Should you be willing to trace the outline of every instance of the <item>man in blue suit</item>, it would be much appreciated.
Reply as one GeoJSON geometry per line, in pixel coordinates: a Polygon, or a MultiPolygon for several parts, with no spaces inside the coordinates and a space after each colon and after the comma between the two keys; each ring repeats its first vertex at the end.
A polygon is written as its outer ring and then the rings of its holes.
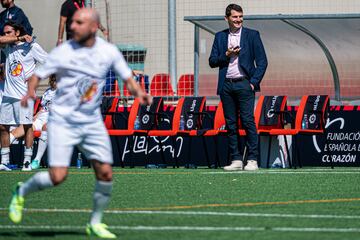
{"type": "Polygon", "coordinates": [[[219,68],[217,92],[220,97],[223,104],[224,113],[227,127],[229,131],[229,146],[232,163],[228,166],[224,167],[224,170],[234,171],[235,170],[258,170],[257,160],[258,154],[258,137],[254,119],[254,112],[255,92],[260,90],[260,83],[265,73],[267,66],[267,60],[264,48],[258,31],[243,27],[243,11],[240,5],[233,4],[227,5],[225,19],[228,23],[229,29],[216,33],[209,61],[210,68],[219,68]],[[248,158],[247,164],[243,169],[243,159],[239,149],[237,128],[237,122],[238,114],[240,114],[241,123],[247,134],[248,158]]]}

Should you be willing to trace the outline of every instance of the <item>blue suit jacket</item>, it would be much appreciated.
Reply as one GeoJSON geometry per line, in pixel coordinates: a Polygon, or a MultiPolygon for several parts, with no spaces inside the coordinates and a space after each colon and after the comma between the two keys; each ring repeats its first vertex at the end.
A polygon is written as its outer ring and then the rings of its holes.
{"type": "Polygon", "coordinates": [[[32,35],[33,31],[33,29],[28,19],[23,11],[23,10],[16,6],[6,9],[0,13],[0,35],[4,35],[4,33],[3,32],[5,23],[9,21],[10,20],[19,24],[23,27],[28,35],[32,35]]]}
{"type": "MultiPolygon", "coordinates": [[[[260,83],[265,73],[267,66],[267,59],[265,51],[258,31],[243,27],[241,34],[239,60],[239,66],[243,71],[249,79],[250,83],[253,84],[255,91],[260,91],[260,83]]],[[[226,56],[226,52],[228,47],[228,40],[229,28],[222,31],[217,33],[216,33],[211,53],[209,59],[209,63],[210,67],[214,68],[219,67],[218,83],[217,90],[217,94],[220,95],[222,91],[222,89],[226,76],[230,59],[226,56]]]]}

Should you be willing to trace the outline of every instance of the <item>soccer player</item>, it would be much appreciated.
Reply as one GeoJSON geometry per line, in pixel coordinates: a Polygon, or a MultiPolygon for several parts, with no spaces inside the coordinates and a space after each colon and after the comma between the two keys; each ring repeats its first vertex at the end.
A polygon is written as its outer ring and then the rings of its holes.
{"type": "MultiPolygon", "coordinates": [[[[74,13],[78,10],[82,8],[85,8],[85,0],[65,0],[61,7],[59,25],[58,31],[58,35],[57,46],[63,43],[63,40],[64,28],[66,32],[66,39],[69,40],[73,38],[73,34],[71,30],[71,24],[74,13]]],[[[99,23],[99,28],[102,32],[105,38],[108,39],[109,35],[109,34],[105,27],[104,27],[100,24],[99,23]]]]}
{"type": "MultiPolygon", "coordinates": [[[[34,116],[34,121],[32,127],[34,131],[41,131],[41,136],[40,134],[39,140],[37,154],[35,158],[30,165],[32,170],[40,168],[40,163],[43,156],[47,147],[47,125],[50,107],[52,102],[53,97],[55,96],[56,90],[56,75],[51,75],[49,79],[49,83],[50,87],[45,91],[41,99],[41,108],[39,112],[34,116]]],[[[12,144],[15,140],[24,135],[24,129],[22,125],[11,131],[10,136],[10,143],[12,144]]]]}
{"type": "Polygon", "coordinates": [[[6,165],[9,164],[10,143],[9,138],[9,129],[11,125],[18,125],[23,124],[25,132],[25,145],[23,166],[22,170],[27,171],[31,170],[31,163],[33,139],[32,123],[33,119],[33,100],[29,101],[29,106],[25,108],[20,106],[20,100],[26,95],[27,91],[28,79],[32,76],[37,63],[43,63],[48,54],[36,42],[32,42],[31,36],[25,34],[25,31],[23,27],[14,22],[7,22],[4,27],[4,32],[5,36],[1,37],[0,43],[6,56],[5,71],[5,83],[2,102],[1,104],[0,111],[1,137],[1,155],[2,163],[6,165]]]}
{"type": "Polygon", "coordinates": [[[22,219],[22,212],[24,204],[24,197],[28,194],[58,185],[64,181],[67,175],[74,145],[78,146],[85,156],[92,161],[96,179],[93,201],[93,209],[90,221],[86,228],[87,234],[103,238],[115,238],[116,236],[108,230],[106,225],[102,223],[102,216],[104,208],[108,205],[112,189],[112,165],[113,161],[110,140],[103,122],[99,106],[107,72],[112,67],[126,83],[128,88],[133,95],[139,98],[141,103],[151,104],[151,97],[144,92],[132,77],[132,73],[121,54],[115,46],[96,36],[96,32],[100,21],[98,13],[92,9],[80,9],[75,13],[71,27],[75,38],[56,47],[50,54],[45,64],[36,70],[30,81],[27,95],[23,98],[22,103],[26,104],[27,100],[35,97],[34,91],[39,80],[47,77],[56,72],[58,88],[51,107],[48,125],[48,155],[49,171],[37,173],[24,183],[18,183],[9,207],[9,217],[15,223],[19,223],[22,219]]]}
{"type": "MultiPolygon", "coordinates": [[[[1,64],[0,67],[0,106],[1,104],[3,95],[4,85],[4,79],[3,64],[1,64]]],[[[11,169],[7,166],[1,163],[0,166],[0,171],[11,171],[11,169]]],[[[1,128],[0,130],[1,132],[1,128]]]]}

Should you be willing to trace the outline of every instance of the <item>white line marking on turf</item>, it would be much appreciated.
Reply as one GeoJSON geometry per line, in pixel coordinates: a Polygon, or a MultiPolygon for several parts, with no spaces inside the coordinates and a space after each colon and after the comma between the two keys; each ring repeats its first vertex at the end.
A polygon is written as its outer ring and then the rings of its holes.
{"type": "MultiPolygon", "coordinates": [[[[283,227],[273,227],[275,228],[267,227],[221,227],[199,226],[109,226],[109,229],[128,230],[135,230],[152,231],[269,231],[292,232],[328,232],[345,233],[349,233],[353,232],[358,233],[360,232],[360,228],[305,228],[283,227]]],[[[81,230],[85,229],[85,226],[63,226],[55,225],[51,226],[41,225],[0,225],[0,229],[24,229],[47,230],[81,230]]]]}
{"type": "Polygon", "coordinates": [[[217,174],[360,174],[360,171],[336,171],[235,171],[231,172],[204,172],[200,174],[210,174],[208,175],[217,174]]]}
{"type": "MultiPolygon", "coordinates": [[[[162,215],[187,215],[210,216],[219,216],[242,217],[269,217],[274,218],[272,217],[283,218],[296,218],[329,219],[360,219],[360,216],[356,215],[332,215],[310,214],[293,214],[271,213],[256,213],[234,212],[222,212],[200,211],[137,211],[115,210],[106,210],[103,212],[111,214],[129,214],[162,215]]],[[[24,208],[24,211],[31,212],[58,213],[56,212],[63,213],[90,213],[93,211],[89,209],[40,209],[24,208]]],[[[0,211],[7,211],[7,208],[0,208],[0,211]]]]}

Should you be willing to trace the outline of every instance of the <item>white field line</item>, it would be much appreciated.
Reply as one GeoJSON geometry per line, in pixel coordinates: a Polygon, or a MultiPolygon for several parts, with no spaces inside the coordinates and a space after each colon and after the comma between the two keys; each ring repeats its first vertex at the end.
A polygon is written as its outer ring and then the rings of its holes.
{"type": "Polygon", "coordinates": [[[270,169],[263,168],[261,169],[268,171],[280,171],[278,170],[285,171],[353,171],[357,172],[360,171],[359,168],[355,167],[351,168],[343,167],[336,167],[333,169],[332,169],[329,167],[317,168],[319,167],[313,167],[311,168],[296,168],[298,169],[290,168],[268,168],[270,169]]]}
{"type": "MultiPolygon", "coordinates": [[[[300,172],[298,171],[305,172],[360,172],[360,168],[355,168],[357,167],[352,168],[340,167],[336,167],[333,169],[329,168],[331,167],[318,168],[314,167],[315,168],[296,168],[298,169],[290,168],[260,168],[260,171],[271,172],[275,171],[276,172],[280,172],[278,171],[285,172],[300,172]]],[[[257,172],[256,170],[255,172],[257,172]]]]}
{"type": "MultiPolygon", "coordinates": [[[[292,214],[270,213],[255,213],[233,212],[222,212],[200,211],[137,211],[115,210],[106,210],[103,212],[110,214],[127,214],[150,215],[186,215],[209,216],[218,216],[241,217],[253,217],[286,218],[298,218],[321,219],[360,219],[360,216],[356,215],[332,215],[310,214],[292,214]]],[[[27,212],[50,213],[90,213],[93,211],[89,209],[29,209],[25,208],[24,211],[27,212]]],[[[0,208],[0,211],[7,211],[7,208],[0,208]]]]}
{"type": "Polygon", "coordinates": [[[220,172],[219,171],[215,172],[203,172],[200,174],[207,174],[211,175],[216,174],[360,174],[360,171],[305,171],[301,170],[289,171],[283,170],[279,171],[279,170],[276,171],[272,170],[274,171],[268,170],[270,171],[244,171],[220,172]]]}
{"type": "MultiPolygon", "coordinates": [[[[344,233],[360,233],[360,228],[306,228],[284,227],[276,227],[272,228],[266,227],[221,227],[199,226],[109,226],[109,229],[126,230],[131,230],[136,231],[140,230],[145,231],[265,231],[288,232],[321,232],[344,233]]],[[[23,229],[46,230],[84,230],[86,226],[74,226],[66,225],[61,226],[52,225],[54,226],[46,225],[0,225],[0,229],[23,229]]]]}

